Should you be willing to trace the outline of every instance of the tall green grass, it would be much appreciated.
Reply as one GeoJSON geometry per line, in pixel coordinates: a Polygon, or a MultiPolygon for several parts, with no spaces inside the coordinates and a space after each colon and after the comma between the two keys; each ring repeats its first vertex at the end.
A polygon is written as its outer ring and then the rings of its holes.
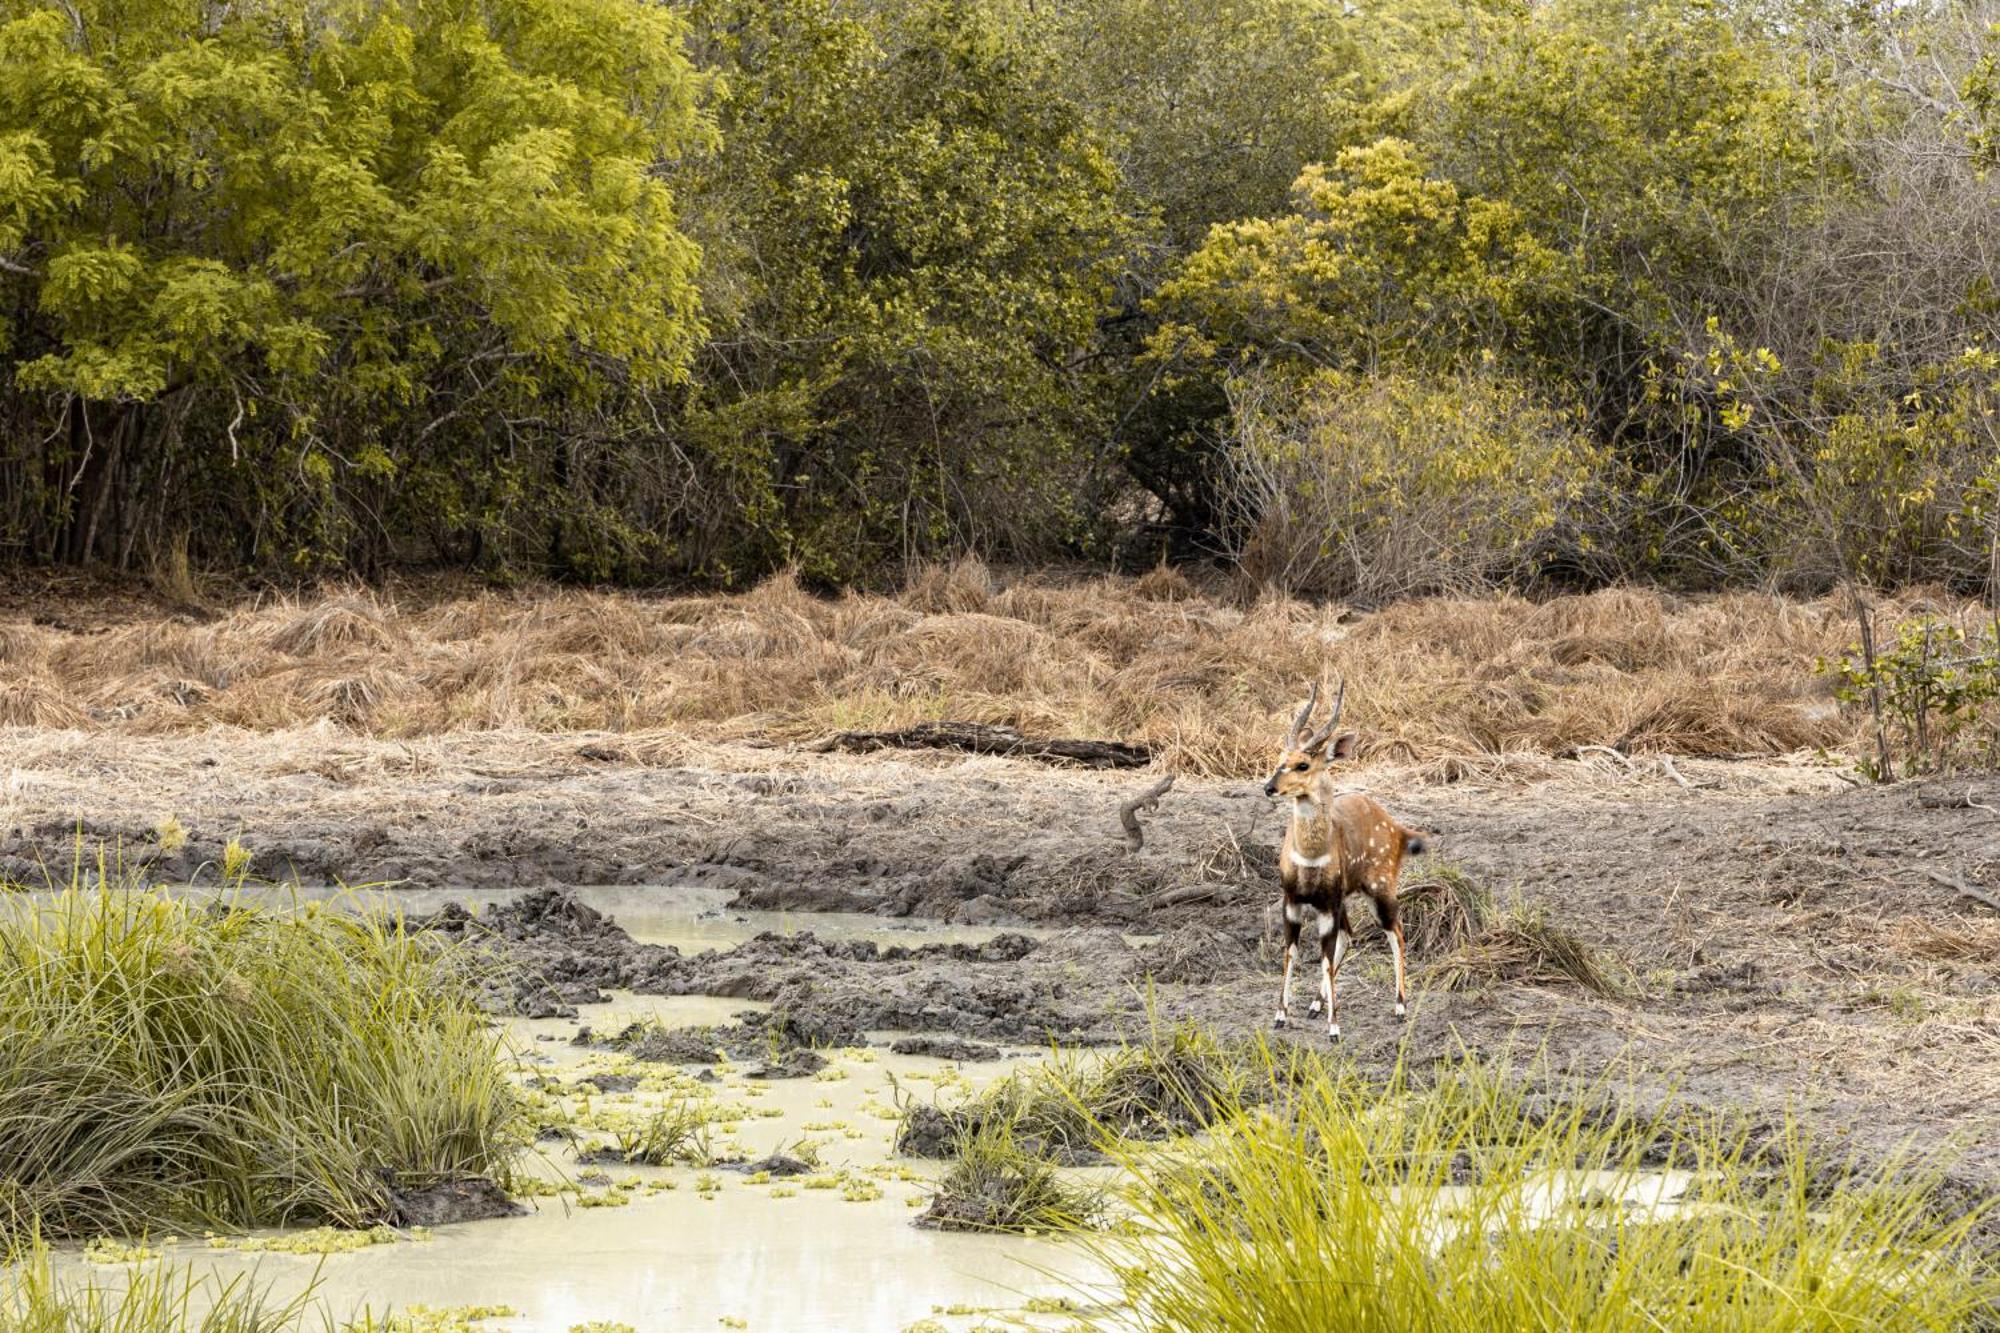
{"type": "Polygon", "coordinates": [[[1327,1061],[1272,1055],[1263,1084],[1279,1096],[1216,1107],[1203,1134],[1148,1146],[1106,1131],[1099,1140],[1124,1171],[1114,1199],[1124,1224],[1086,1241],[1120,1274],[1129,1304],[1099,1316],[1099,1327],[1237,1329],[1273,1333],[1338,1330],[1701,1330],[1946,1329],[1984,1327],[2000,1297],[2000,1278],[1971,1242],[1978,1216],[1949,1217],[1932,1206],[1934,1178],[1906,1163],[1847,1171],[1815,1158],[1795,1136],[1765,1145],[1686,1116],[1633,1117],[1599,1094],[1557,1104],[1530,1098],[1506,1072],[1466,1061],[1421,1086],[1401,1076],[1384,1088],[1327,1061]]]}
{"type": "Polygon", "coordinates": [[[32,1229],[50,1238],[151,1229],[310,1223],[359,1226],[393,1218],[395,1191],[464,1175],[504,1178],[526,1135],[523,1111],[504,1074],[497,1033],[473,1006],[457,957],[393,924],[308,904],[292,910],[198,903],[136,888],[71,888],[31,906],[19,898],[0,914],[0,1246],[32,1229]]]}
{"type": "Polygon", "coordinates": [[[308,1319],[313,1287],[288,1300],[277,1300],[245,1278],[221,1279],[170,1266],[150,1265],[135,1269],[126,1281],[113,1285],[57,1277],[45,1246],[34,1240],[20,1247],[0,1274],[0,1327],[11,1333],[302,1333],[309,1328],[334,1333],[330,1319],[308,1319]]]}

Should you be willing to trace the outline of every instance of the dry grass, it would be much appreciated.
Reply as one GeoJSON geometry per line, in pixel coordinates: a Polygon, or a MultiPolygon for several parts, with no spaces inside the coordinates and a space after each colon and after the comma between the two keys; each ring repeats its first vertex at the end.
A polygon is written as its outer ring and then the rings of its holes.
{"type": "Polygon", "coordinates": [[[1431,982],[1446,990],[1468,990],[1496,983],[1527,985],[1571,985],[1607,998],[1622,993],[1623,987],[1599,956],[1576,936],[1551,922],[1543,912],[1516,909],[1481,931],[1441,961],[1431,973],[1431,982]]]}
{"type": "Polygon", "coordinates": [[[1421,863],[1417,874],[1404,880],[1398,892],[1406,944],[1416,958],[1438,957],[1465,946],[1486,927],[1494,912],[1491,893],[1462,869],[1447,862],[1433,860],[1421,863]]]}
{"type": "Polygon", "coordinates": [[[1004,581],[973,561],[925,571],[899,596],[814,597],[783,576],[741,596],[655,598],[560,589],[403,601],[360,589],[245,606],[205,625],[122,613],[61,627],[0,618],[0,726],[119,728],[156,734],[225,725],[276,730],[327,721],[353,732],[397,739],[479,729],[670,731],[701,740],[806,740],[838,729],[893,727],[940,719],[1011,724],[1030,734],[1109,737],[1153,744],[1171,771],[1235,777],[1260,771],[1310,676],[1347,677],[1349,719],[1363,730],[1363,755],[1414,761],[1439,780],[1508,770],[1593,744],[1688,755],[1770,755],[1855,744],[1860,720],[1837,709],[1813,661],[1845,650],[1853,633],[1836,606],[1741,594],[1689,601],[1647,591],[1613,590],[1537,603],[1510,597],[1411,601],[1359,618],[1342,608],[1267,597],[1244,606],[1201,592],[1179,571],[1162,569],[1134,579],[1004,581]]]}
{"type": "Polygon", "coordinates": [[[1940,921],[1906,915],[1889,924],[1887,935],[1892,948],[1909,957],[1932,962],[1970,962],[1992,964],[2000,961],[2000,920],[1947,917],[1940,921]]]}

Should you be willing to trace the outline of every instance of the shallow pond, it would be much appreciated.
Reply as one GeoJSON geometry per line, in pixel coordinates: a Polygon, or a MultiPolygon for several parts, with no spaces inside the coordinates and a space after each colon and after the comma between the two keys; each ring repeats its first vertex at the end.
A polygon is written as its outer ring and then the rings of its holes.
{"type": "MultiPolygon", "coordinates": [[[[638,942],[672,946],[687,954],[729,949],[767,931],[787,935],[808,931],[827,941],[870,940],[880,945],[981,944],[1005,932],[1044,938],[1056,933],[1051,927],[1024,925],[960,925],[915,917],[897,918],[854,912],[795,912],[728,908],[733,890],[686,886],[584,886],[565,890],[577,900],[610,917],[638,942]]],[[[279,905],[330,900],[351,910],[426,916],[455,901],[479,909],[513,900],[525,891],[515,888],[359,888],[247,884],[240,888],[162,886],[163,891],[205,898],[220,897],[279,905]]],[[[55,894],[39,892],[14,896],[17,902],[45,903],[55,894]]],[[[1129,933],[1122,938],[1138,947],[1158,939],[1155,934],[1129,933]]]]}
{"type": "MultiPolygon", "coordinates": [[[[161,1246],[161,1259],[227,1278],[241,1275],[286,1297],[317,1279],[317,1298],[334,1317],[408,1306],[505,1305],[519,1314],[484,1321],[479,1328],[559,1331],[593,1320],[616,1320],[640,1329],[899,1329],[928,1318],[951,1330],[1004,1319],[1024,1327],[1066,1325],[1062,1315],[1023,1311],[1031,1299],[1075,1298],[1093,1271],[1076,1252],[1043,1239],[936,1233],[912,1225],[939,1165],[893,1155],[897,1089],[918,1096],[969,1094],[1033,1055],[979,1065],[899,1055],[874,1047],[834,1052],[820,1076],[762,1082],[725,1063],[708,1079],[573,1046],[568,1039],[581,1023],[606,1032],[647,1013],[677,1025],[719,1023],[754,1004],[710,997],[653,998],[618,994],[607,1004],[583,1006],[578,1020],[526,1020],[511,1026],[526,1082],[544,1087],[588,1127],[692,1097],[711,1109],[717,1154],[756,1159],[810,1140],[820,1168],[813,1175],[763,1181],[722,1168],[583,1167],[568,1146],[545,1144],[529,1172],[565,1194],[532,1198],[529,1216],[453,1225],[410,1239],[330,1255],[215,1249],[199,1238],[161,1246]],[[608,1094],[580,1086],[591,1074],[644,1074],[642,1087],[608,1094]]],[[[94,1266],[70,1249],[57,1258],[66,1274],[116,1284],[125,1265],[94,1266]]]]}
{"type": "MultiPolygon", "coordinates": [[[[727,908],[732,890],[684,886],[587,886],[566,890],[573,898],[612,918],[638,942],[672,946],[687,954],[728,949],[767,931],[787,935],[809,930],[825,940],[869,940],[885,946],[985,942],[1004,932],[1042,937],[1052,933],[1048,928],[1021,926],[970,926],[942,923],[921,918],[892,918],[853,912],[792,912],[727,908]]],[[[477,910],[518,898],[524,891],[517,888],[353,888],[250,884],[238,888],[162,886],[162,891],[197,898],[219,898],[282,906],[314,901],[331,901],[348,910],[424,916],[456,901],[477,910]]],[[[56,894],[37,892],[13,897],[18,903],[46,903],[56,894]]]]}

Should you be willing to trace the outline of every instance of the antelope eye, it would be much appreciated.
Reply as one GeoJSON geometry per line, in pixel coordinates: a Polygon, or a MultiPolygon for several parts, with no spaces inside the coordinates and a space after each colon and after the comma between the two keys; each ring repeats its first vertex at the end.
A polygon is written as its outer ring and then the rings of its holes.
{"type": "Polygon", "coordinates": [[[1303,772],[1308,770],[1310,766],[1309,761],[1301,761],[1294,766],[1295,771],[1303,772]]]}

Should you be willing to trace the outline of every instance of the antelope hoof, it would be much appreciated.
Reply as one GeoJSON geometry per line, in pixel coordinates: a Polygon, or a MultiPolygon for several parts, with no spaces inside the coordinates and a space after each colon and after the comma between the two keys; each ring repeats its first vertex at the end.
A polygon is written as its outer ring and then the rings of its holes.
{"type": "Polygon", "coordinates": [[[1289,1024],[1289,1020],[1285,1013],[1280,1012],[1273,1017],[1272,1024],[1273,1029],[1285,1029],[1289,1024]]]}
{"type": "Polygon", "coordinates": [[[1309,1017],[1316,1016],[1320,1013],[1322,1006],[1322,1002],[1316,999],[1311,1002],[1309,1009],[1309,1017]]]}
{"type": "Polygon", "coordinates": [[[1338,1042],[1341,1038],[1340,1028],[1337,1023],[1331,1023],[1328,1027],[1327,1033],[1329,1041],[1334,1042],[1338,1042]]]}
{"type": "Polygon", "coordinates": [[[1394,1015],[1400,1018],[1406,1017],[1408,1012],[1406,1004],[1398,1000],[1394,1007],[1394,1015]]]}

